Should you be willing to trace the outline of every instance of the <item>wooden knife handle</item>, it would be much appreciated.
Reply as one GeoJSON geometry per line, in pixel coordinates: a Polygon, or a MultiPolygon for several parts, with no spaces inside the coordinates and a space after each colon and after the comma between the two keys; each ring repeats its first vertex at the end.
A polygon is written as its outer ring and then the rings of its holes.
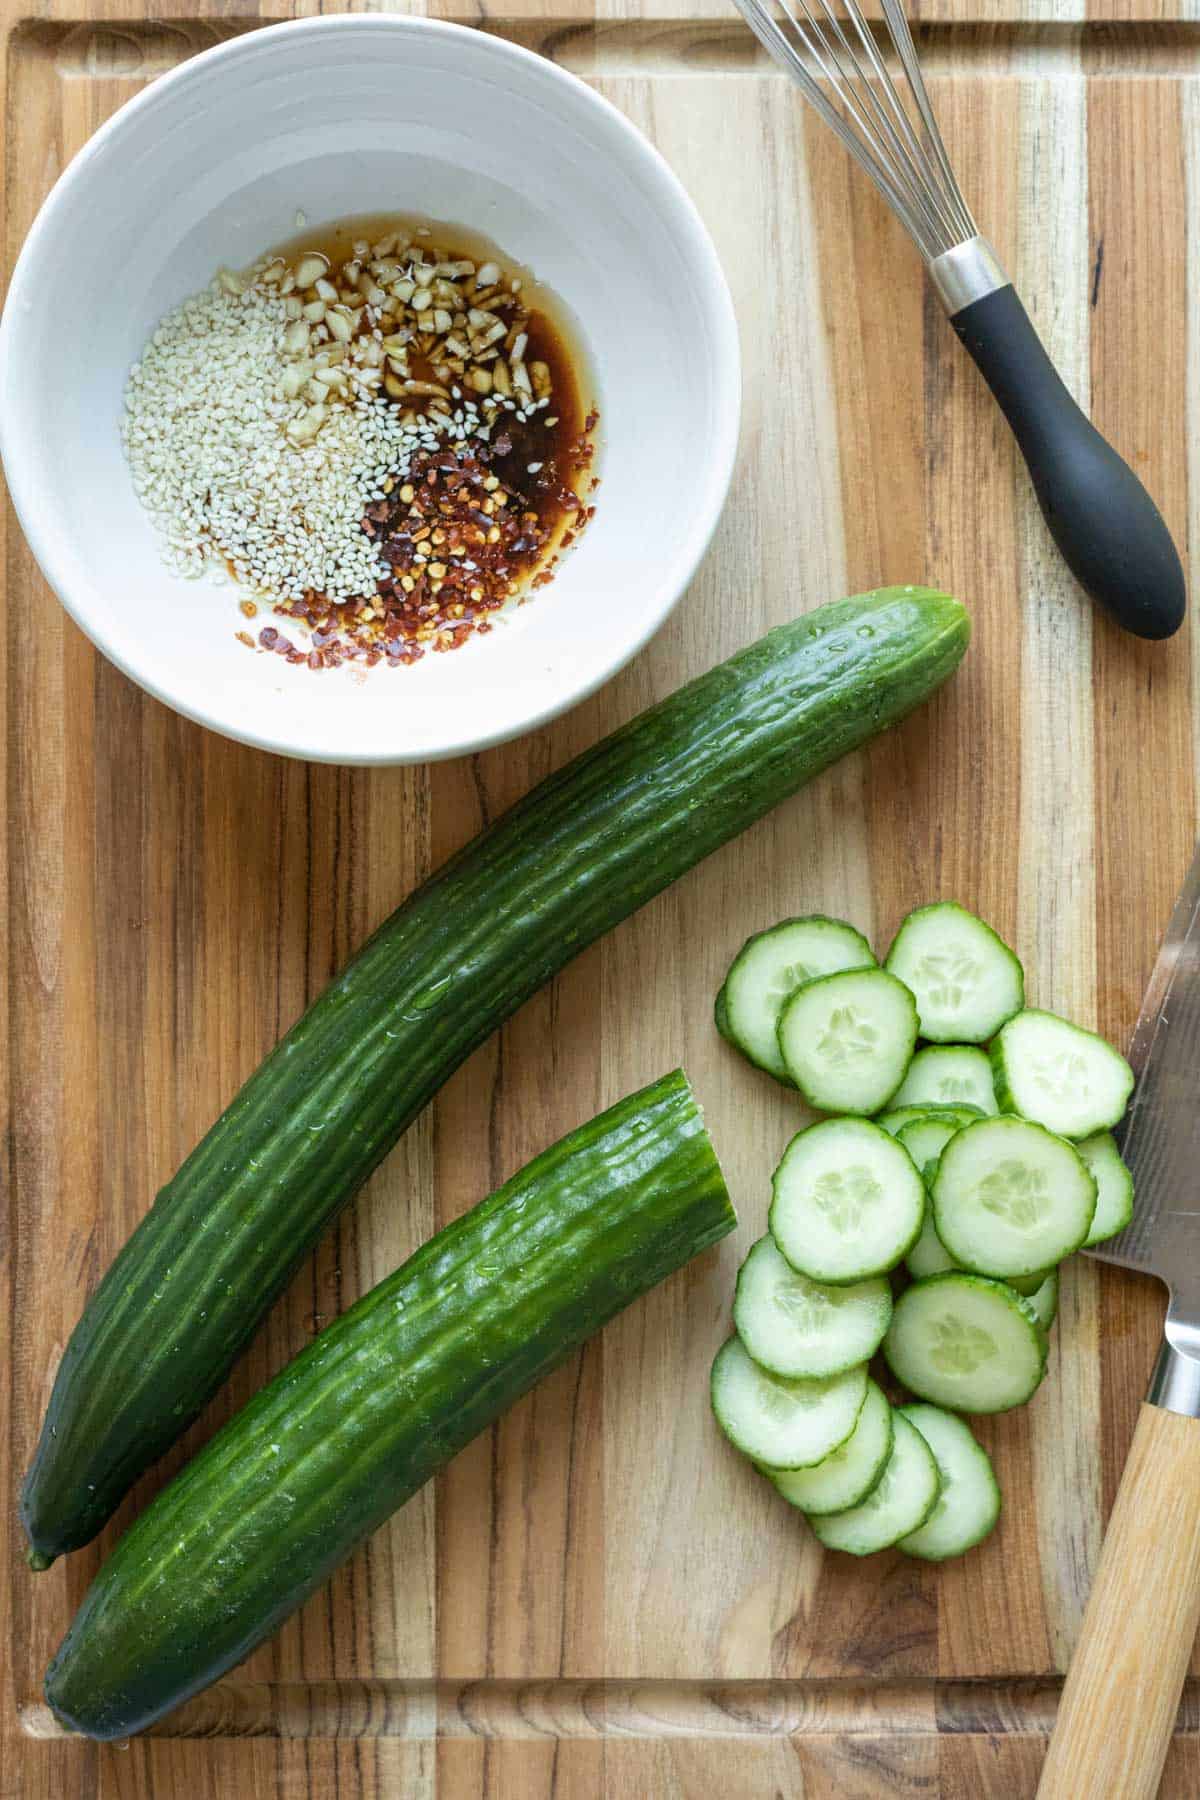
{"type": "Polygon", "coordinates": [[[1200,1619],[1200,1420],[1144,1402],[1125,1467],[1038,1790],[1038,1800],[1154,1800],[1177,1715],[1180,1697],[1200,1619]]]}

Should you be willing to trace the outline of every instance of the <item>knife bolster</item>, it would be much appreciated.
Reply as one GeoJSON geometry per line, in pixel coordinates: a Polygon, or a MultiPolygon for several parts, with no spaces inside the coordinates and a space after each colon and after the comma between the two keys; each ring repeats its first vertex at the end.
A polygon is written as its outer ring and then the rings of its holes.
{"type": "Polygon", "coordinates": [[[1200,1418],[1200,1335],[1186,1328],[1182,1332],[1177,1324],[1168,1317],[1167,1330],[1146,1397],[1149,1404],[1164,1410],[1194,1418],[1200,1418]],[[1181,1347],[1171,1340],[1185,1334],[1188,1340],[1188,1349],[1181,1347]]]}

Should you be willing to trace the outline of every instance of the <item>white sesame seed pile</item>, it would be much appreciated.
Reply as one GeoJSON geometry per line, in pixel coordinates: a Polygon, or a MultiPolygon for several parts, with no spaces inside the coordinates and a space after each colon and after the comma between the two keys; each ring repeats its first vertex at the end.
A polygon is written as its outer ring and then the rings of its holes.
{"type": "Polygon", "coordinates": [[[280,383],[284,335],[293,316],[278,288],[253,278],[248,285],[224,275],[164,318],[128,379],[122,433],[135,488],[161,537],[164,557],[174,572],[195,577],[226,561],[240,584],[266,597],[297,599],[312,589],[339,600],[372,593],[389,571],[360,525],[366,508],[385,494],[384,483],[404,477],[414,455],[446,441],[463,443],[479,425],[474,407],[402,421],[401,414],[352,368],[342,396],[331,395],[318,436],[306,437],[301,426],[312,408],[306,396],[286,397],[280,383]]]}

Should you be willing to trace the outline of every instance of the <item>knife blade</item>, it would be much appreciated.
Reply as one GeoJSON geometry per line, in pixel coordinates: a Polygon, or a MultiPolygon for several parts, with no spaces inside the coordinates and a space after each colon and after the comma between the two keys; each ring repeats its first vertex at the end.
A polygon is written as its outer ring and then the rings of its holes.
{"type": "Polygon", "coordinates": [[[1163,1342],[1120,1482],[1038,1789],[1038,1800],[1150,1800],[1157,1793],[1200,1620],[1200,1104],[1200,844],[1164,938],[1129,1049],[1137,1080],[1125,1127],[1116,1133],[1135,1184],[1133,1220],[1123,1233],[1088,1252],[1099,1260],[1156,1275],[1170,1290],[1163,1342]]]}
{"type": "Polygon", "coordinates": [[[1131,1106],[1116,1136],[1133,1175],[1135,1196],[1133,1220],[1123,1232],[1086,1253],[1100,1260],[1154,1274],[1170,1288],[1167,1336],[1177,1349],[1200,1355],[1200,845],[1171,916],[1128,1052],[1138,1079],[1131,1106]]]}

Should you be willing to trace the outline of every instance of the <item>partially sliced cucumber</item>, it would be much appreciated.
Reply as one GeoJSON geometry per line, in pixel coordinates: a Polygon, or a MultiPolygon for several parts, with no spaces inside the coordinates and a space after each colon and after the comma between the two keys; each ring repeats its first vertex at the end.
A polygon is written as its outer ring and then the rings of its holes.
{"type": "Polygon", "coordinates": [[[1096,1205],[1096,1181],[1072,1144],[1039,1125],[1006,1115],[978,1121],[953,1136],[942,1153],[931,1189],[935,1229],[950,1256],[965,1269],[1002,1279],[1039,1274],[1084,1244],[1096,1205]]]}
{"type": "Polygon", "coordinates": [[[854,1117],[825,1120],[793,1137],[775,1173],[769,1220],[771,1234],[787,1262],[814,1281],[847,1284],[885,1273],[903,1259],[919,1234],[925,1209],[925,1186],[905,1149],[875,1124],[854,1117]]]}
{"type": "Polygon", "coordinates": [[[816,1515],[809,1523],[824,1547],[862,1557],[887,1548],[914,1532],[932,1514],[941,1488],[936,1461],[925,1439],[901,1411],[893,1411],[893,1450],[878,1482],[862,1503],[848,1510],[829,1515],[816,1515]]]}
{"type": "Polygon", "coordinates": [[[810,1516],[842,1511],[863,1501],[879,1481],[891,1453],[893,1438],[893,1410],[879,1386],[869,1380],[866,1397],[852,1435],[821,1463],[811,1468],[788,1471],[764,1470],[784,1498],[810,1516]]]}
{"type": "Polygon", "coordinates": [[[903,1082],[892,1102],[892,1107],[925,1102],[972,1105],[989,1115],[998,1111],[994,1090],[990,1061],[987,1052],[977,1046],[932,1044],[916,1053],[903,1082]]]}
{"type": "Polygon", "coordinates": [[[1111,1128],[1122,1117],[1134,1086],[1134,1074],[1124,1057],[1102,1038],[1051,1013],[1030,1009],[1007,1021],[992,1047],[992,1063],[997,1097],[1002,1111],[1015,1112],[1066,1138],[1082,1139],[1111,1128]]]}
{"type": "Polygon", "coordinates": [[[784,1005],[779,1019],[778,1042],[786,1070],[808,1103],[820,1111],[868,1115],[882,1108],[902,1082],[916,1043],[917,1015],[912,995],[899,980],[878,969],[843,972],[814,980],[799,988],[784,1005]]]}
{"type": "Polygon", "coordinates": [[[913,1284],[897,1300],[882,1351],[895,1377],[914,1394],[939,1406],[970,1413],[999,1412],[1026,1403],[1042,1380],[1046,1358],[1046,1337],[1030,1304],[1005,1283],[965,1273],[949,1272],[913,1284]]]}
{"type": "Polygon", "coordinates": [[[734,1323],[741,1341],[754,1360],[771,1372],[785,1377],[811,1379],[829,1376],[866,1362],[876,1352],[891,1319],[892,1297],[889,1282],[882,1277],[839,1287],[812,1280],[794,1269],[780,1252],[771,1236],[765,1236],[752,1247],[739,1272],[733,1310],[734,1323]]]}
{"type": "Polygon", "coordinates": [[[749,938],[732,963],[716,1001],[715,1018],[719,1032],[755,1064],[790,1085],[778,1044],[779,1015],[786,1000],[806,981],[841,971],[876,966],[876,959],[866,939],[851,925],[819,915],[788,919],[749,938]]]}
{"type": "Polygon", "coordinates": [[[890,1135],[896,1136],[909,1124],[932,1119],[949,1124],[958,1129],[984,1116],[981,1109],[972,1106],[935,1104],[928,1102],[892,1108],[878,1115],[875,1122],[890,1135]]]}
{"type": "Polygon", "coordinates": [[[884,963],[913,993],[920,1013],[920,1036],[937,1043],[986,1043],[1024,1004],[1024,972],[1016,956],[988,926],[954,902],[939,902],[916,909],[901,924],[884,963]]]}
{"type": "Polygon", "coordinates": [[[935,1457],[941,1485],[936,1504],[925,1523],[898,1543],[904,1553],[935,1562],[965,1553],[989,1535],[998,1521],[1002,1498],[990,1459],[964,1421],[938,1407],[914,1402],[897,1410],[919,1431],[935,1457]]]}
{"type": "Polygon", "coordinates": [[[711,1378],[711,1401],[716,1420],[734,1445],[755,1462],[776,1469],[798,1468],[821,1462],[851,1435],[866,1394],[867,1373],[865,1365],[825,1380],[789,1380],[771,1374],[756,1364],[736,1336],[726,1341],[714,1361],[711,1378]]]}
{"type": "Polygon", "coordinates": [[[1043,1332],[1048,1332],[1057,1314],[1059,1294],[1059,1274],[1057,1270],[1051,1270],[1046,1276],[1043,1282],[1027,1299],[1027,1303],[1032,1309],[1043,1332]]]}
{"type": "Polygon", "coordinates": [[[1115,1140],[1110,1132],[1100,1132],[1076,1142],[1076,1149],[1096,1180],[1098,1193],[1095,1213],[1085,1243],[1090,1246],[1110,1238],[1128,1225],[1133,1216],[1134,1190],[1132,1175],[1122,1160],[1115,1140]]]}

